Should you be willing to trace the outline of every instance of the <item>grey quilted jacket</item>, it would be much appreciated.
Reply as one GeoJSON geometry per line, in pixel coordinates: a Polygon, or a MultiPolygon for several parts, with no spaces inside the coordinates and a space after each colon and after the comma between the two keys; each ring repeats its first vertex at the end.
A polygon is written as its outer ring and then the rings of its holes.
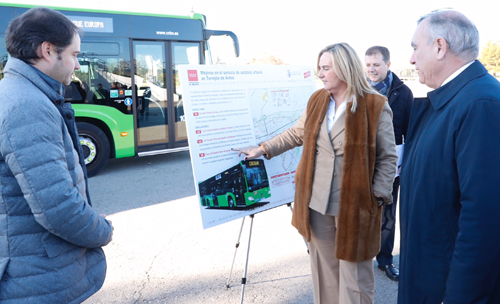
{"type": "Polygon", "coordinates": [[[100,247],[109,243],[112,235],[112,225],[90,206],[87,198],[86,181],[79,154],[74,114],[70,104],[65,104],[63,99],[47,84],[33,68],[18,59],[10,58],[4,70],[5,78],[0,81],[0,303],[80,303],[97,291],[103,284],[106,271],[106,263],[103,251],[100,247]]]}

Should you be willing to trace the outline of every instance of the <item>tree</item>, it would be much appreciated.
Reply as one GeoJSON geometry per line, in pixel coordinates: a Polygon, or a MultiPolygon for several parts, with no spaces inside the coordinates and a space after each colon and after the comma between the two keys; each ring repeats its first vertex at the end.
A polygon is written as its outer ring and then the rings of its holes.
{"type": "Polygon", "coordinates": [[[262,55],[261,58],[255,59],[257,58],[252,58],[251,62],[248,62],[248,64],[257,65],[283,65],[285,64],[283,60],[273,55],[266,53],[262,55]]]}
{"type": "Polygon", "coordinates": [[[496,76],[500,71],[500,41],[494,42],[490,40],[485,46],[482,50],[480,60],[489,72],[494,74],[496,76]]]}
{"type": "Polygon", "coordinates": [[[221,58],[217,55],[214,65],[226,65],[226,62],[221,58]]]}

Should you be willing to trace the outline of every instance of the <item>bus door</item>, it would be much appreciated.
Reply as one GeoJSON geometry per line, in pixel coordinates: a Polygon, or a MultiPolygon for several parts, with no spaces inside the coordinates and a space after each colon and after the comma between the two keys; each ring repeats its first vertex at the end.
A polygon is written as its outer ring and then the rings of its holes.
{"type": "Polygon", "coordinates": [[[143,41],[133,40],[133,47],[134,81],[136,89],[136,101],[135,113],[137,132],[137,143],[139,155],[144,155],[168,149],[184,148],[188,147],[182,96],[182,90],[177,70],[178,64],[200,64],[200,43],[196,43],[161,41],[143,41]]]}

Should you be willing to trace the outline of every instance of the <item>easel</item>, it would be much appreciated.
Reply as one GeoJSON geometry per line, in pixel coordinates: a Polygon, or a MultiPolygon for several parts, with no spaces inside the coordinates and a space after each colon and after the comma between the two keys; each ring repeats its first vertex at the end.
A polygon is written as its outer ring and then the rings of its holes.
{"type": "MultiPolygon", "coordinates": [[[[248,216],[252,219],[251,220],[249,234],[246,259],[244,271],[243,276],[241,282],[242,286],[241,297],[241,304],[243,304],[244,298],[244,294],[246,283],[247,272],[250,246],[252,231],[254,217],[255,213],[248,216]]],[[[226,288],[228,289],[230,288],[229,283],[231,277],[236,256],[237,251],[240,243],[240,240],[245,220],[245,216],[242,220],[242,222],[238,238],[235,247],[235,251],[231,268],[226,284],[226,288]]],[[[285,205],[287,205],[293,213],[293,208],[289,202],[285,205]]],[[[306,240],[304,239],[308,254],[309,254],[309,250],[308,245],[306,240]]]]}

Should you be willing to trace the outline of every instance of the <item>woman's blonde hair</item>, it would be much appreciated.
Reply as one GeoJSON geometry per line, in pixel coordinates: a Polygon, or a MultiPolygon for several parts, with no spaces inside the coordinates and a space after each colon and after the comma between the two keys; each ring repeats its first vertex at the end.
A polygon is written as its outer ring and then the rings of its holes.
{"type": "Polygon", "coordinates": [[[347,84],[347,88],[344,94],[345,100],[348,102],[352,100],[352,104],[351,111],[355,113],[357,105],[357,94],[364,98],[364,94],[370,93],[371,94],[380,94],[375,90],[373,89],[367,81],[365,75],[362,63],[358,56],[352,47],[346,43],[336,43],[328,46],[321,50],[318,56],[318,62],[317,66],[319,74],[320,67],[319,62],[320,58],[324,53],[329,52],[332,57],[333,70],[338,75],[339,79],[347,84]]]}

